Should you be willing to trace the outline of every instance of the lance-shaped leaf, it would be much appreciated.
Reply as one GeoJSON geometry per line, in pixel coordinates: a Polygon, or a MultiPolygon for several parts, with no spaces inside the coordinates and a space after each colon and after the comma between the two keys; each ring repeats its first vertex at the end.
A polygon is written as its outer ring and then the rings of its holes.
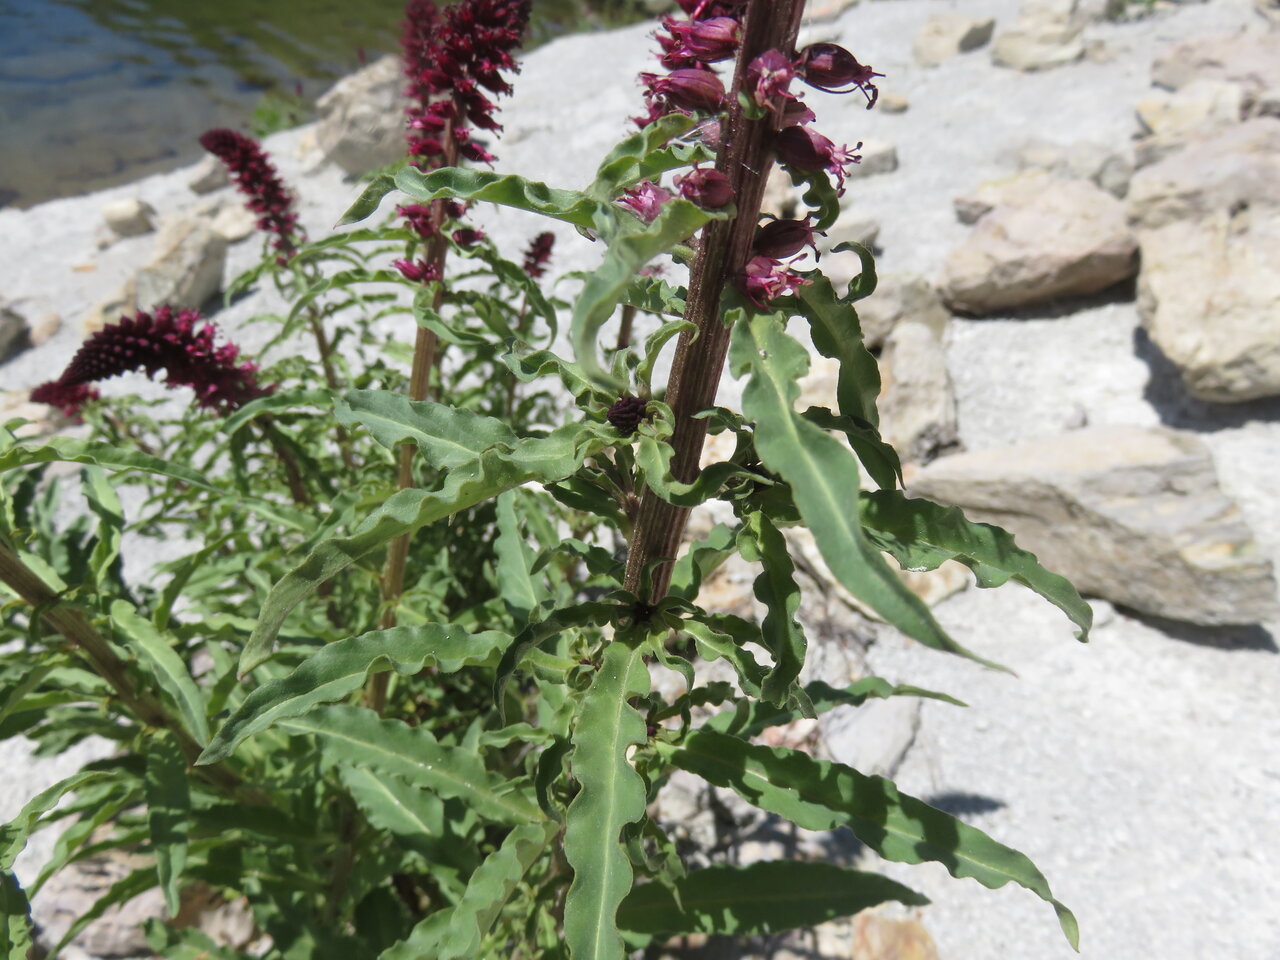
{"type": "Polygon", "coordinates": [[[395,178],[390,173],[383,173],[373,177],[357,199],[338,221],[335,226],[349,225],[365,219],[375,213],[386,195],[396,188],[395,178]]]}
{"type": "Polygon", "coordinates": [[[282,720],[302,715],[321,703],[338,701],[364,686],[369,673],[393,670],[404,676],[413,676],[431,664],[441,673],[453,673],[465,666],[495,665],[503,649],[512,642],[512,636],[498,631],[471,633],[455,625],[433,623],[380,630],[328,644],[316,651],[286,676],[272,679],[253,690],[222,726],[198,761],[199,765],[218,762],[231,754],[241,742],[282,720]]]}
{"type": "Polygon", "coordinates": [[[116,600],[110,606],[111,619],[126,647],[136,653],[141,663],[167,697],[180,712],[188,732],[202,746],[209,742],[209,731],[204,698],[179,654],[151,621],[138,615],[132,605],[123,600],[116,600]]]}
{"type": "Polygon", "coordinates": [[[632,866],[619,838],[623,827],[643,817],[646,803],[645,784],[626,757],[630,747],[646,742],[644,718],[627,703],[630,697],[648,692],[649,678],[637,639],[621,634],[607,646],[599,669],[582,702],[573,733],[572,771],[582,788],[568,809],[564,843],[565,856],[575,873],[565,902],[564,929],[570,956],[578,960],[622,960],[625,954],[616,921],[617,907],[632,887],[632,866]]]}
{"type": "Polygon", "coordinates": [[[858,512],[858,469],[852,453],[834,438],[796,413],[792,407],[799,392],[798,381],[808,370],[808,356],[803,347],[786,333],[779,318],[772,315],[754,315],[735,323],[729,356],[736,375],[750,374],[743,396],[743,412],[756,423],[756,448],[762,462],[789,483],[794,501],[830,570],[846,589],[907,635],[931,647],[967,656],[990,666],[998,666],[972,653],[949,637],[920,598],[908,589],[863,532],[858,512]]]}
{"type": "Polygon", "coordinates": [[[1030,588],[1063,610],[1080,628],[1077,638],[1086,642],[1092,621],[1092,610],[1068,580],[1043,568],[1034,554],[1018,547],[1010,533],[993,525],[969,521],[958,507],[940,505],[927,500],[908,498],[899,491],[883,490],[861,496],[861,515],[867,535],[881,549],[891,554],[905,570],[932,570],[947,559],[955,559],[974,571],[979,587],[996,587],[1012,579],[1030,588]]]}
{"type": "Polygon", "coordinates": [[[312,549],[304,561],[273,586],[264,605],[259,621],[240,658],[240,673],[248,672],[269,657],[274,641],[290,610],[324,581],[390,541],[529,481],[548,483],[565,478],[576,471],[586,459],[608,445],[594,424],[567,424],[544,438],[519,440],[512,448],[490,447],[473,460],[448,471],[440,487],[434,490],[405,489],[394,494],[350,535],[327,538],[312,549]]]}
{"type": "Polygon", "coordinates": [[[499,495],[497,499],[497,524],[499,533],[494,545],[499,592],[518,629],[522,629],[531,619],[547,595],[546,588],[532,576],[533,553],[525,539],[515,507],[515,501],[519,491],[512,490],[499,495]]]}
{"type": "Polygon", "coordinates": [[[179,882],[187,860],[191,805],[186,763],[182,750],[172,732],[160,731],[151,737],[147,746],[144,785],[152,852],[155,857],[158,880],[170,917],[176,916],[180,907],[179,882]]]}
{"type": "Polygon", "coordinates": [[[280,726],[292,733],[317,735],[325,753],[330,759],[355,766],[362,766],[400,776],[408,782],[431,790],[444,798],[458,798],[481,816],[506,823],[523,823],[542,819],[537,806],[509,788],[511,782],[488,771],[478,755],[466,749],[439,743],[427,729],[380,718],[371,710],[348,706],[320,707],[303,716],[281,721],[280,726]]]}
{"type": "Polygon", "coordinates": [[[776,933],[800,927],[809,927],[891,901],[915,907],[929,903],[925,897],[886,877],[819,862],[777,861],[756,863],[746,867],[716,866],[691,872],[675,882],[675,891],[660,883],[650,883],[633,890],[618,910],[619,926],[636,933],[672,935],[694,933],[744,936],[776,933]]]}
{"type": "Polygon", "coordinates": [[[813,344],[822,356],[839,361],[836,396],[840,414],[877,427],[879,422],[876,401],[882,384],[875,359],[865,346],[858,316],[854,308],[837,297],[828,279],[818,273],[810,274],[811,282],[800,288],[796,295],[801,314],[809,324],[813,344]]]}
{"type": "Polygon", "coordinates": [[[359,424],[367,427],[380,444],[393,450],[406,441],[416,443],[428,463],[437,468],[451,469],[475,459],[487,448],[502,443],[510,446],[518,442],[515,433],[502,421],[432,401],[414,401],[402,394],[383,390],[366,390],[348,392],[336,406],[335,411],[339,421],[347,425],[359,424]]]}
{"type": "Polygon", "coordinates": [[[739,738],[701,729],[689,734],[680,746],[655,741],[655,748],[676,766],[696,774],[715,785],[730,788],[757,807],[790,820],[805,829],[824,830],[847,826],[864,843],[887,860],[906,863],[939,862],[956,878],[971,877],[992,890],[1013,882],[1029,889],[1053,906],[1067,940],[1078,949],[1078,926],[1073,913],[1053,897],[1047,880],[1026,856],[998,842],[981,831],[898,790],[890,780],[864,775],[842,764],[815,760],[802,751],[748,744],[739,738]]]}
{"type": "Polygon", "coordinates": [[[37,827],[42,819],[59,801],[64,795],[108,776],[104,771],[83,771],[54,784],[28,801],[17,815],[0,829],[0,871],[7,871],[11,869],[15,860],[24,848],[31,834],[37,827]]]}
{"type": "Polygon", "coordinates": [[[447,167],[426,173],[407,167],[396,174],[395,185],[415,200],[423,203],[438,199],[449,198],[490,202],[552,217],[585,229],[593,229],[597,216],[605,205],[577,191],[552,188],[543,183],[508,174],[499,174],[471,168],[447,167]]]}
{"type": "Polygon", "coordinates": [[[762,512],[755,511],[747,515],[740,542],[750,548],[744,551],[744,559],[758,560],[764,568],[753,584],[754,595],[768,610],[761,624],[762,633],[775,662],[762,686],[762,698],[770,703],[781,704],[789,700],[791,689],[803,668],[807,647],[807,639],[796,617],[800,602],[800,590],[794,579],[794,568],[784,536],[762,512]]]}
{"type": "Polygon", "coordinates": [[[509,899],[529,869],[542,853],[556,830],[555,823],[527,823],[512,830],[497,850],[486,858],[475,870],[457,904],[429,916],[415,927],[408,937],[380,954],[379,960],[417,960],[428,957],[438,960],[456,960],[478,956],[482,940],[491,930],[509,899]]]}
{"type": "Polygon", "coordinates": [[[5,960],[28,960],[33,946],[31,934],[30,903],[15,875],[10,870],[2,870],[0,874],[0,959],[5,960]]]}
{"type": "Polygon", "coordinates": [[[216,489],[203,474],[193,469],[133,450],[69,437],[48,437],[38,446],[19,443],[0,451],[0,472],[20,467],[56,461],[71,462],[121,469],[135,469],[172,478],[202,489],[211,490],[216,489]]]}

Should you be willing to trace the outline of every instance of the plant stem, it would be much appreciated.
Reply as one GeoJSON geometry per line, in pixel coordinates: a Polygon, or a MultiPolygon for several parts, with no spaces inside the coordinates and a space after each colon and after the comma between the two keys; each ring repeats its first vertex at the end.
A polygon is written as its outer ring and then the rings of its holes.
{"type": "MultiPolygon", "coordinates": [[[[747,67],[755,57],[772,48],[792,57],[803,6],[802,0],[755,0],[747,8],[742,40],[729,97],[730,108],[716,168],[731,181],[737,208],[735,219],[712,221],[703,231],[699,252],[691,273],[685,318],[694,324],[697,332],[680,334],[665,397],[674,414],[672,473],[678,481],[692,482],[696,477],[707,428],[705,420],[693,417],[714,404],[731,333],[720,317],[720,299],[726,284],[741,270],[749,258],[767,178],[772,164],[771,135],[777,128],[776,110],[755,121],[745,116],[736,98],[747,88],[747,67]]],[[[662,600],[669,585],[673,560],[683,537],[689,510],[667,503],[647,488],[643,494],[629,546],[624,588],[639,596],[649,575],[649,588],[642,600],[651,604],[662,600]]]]}

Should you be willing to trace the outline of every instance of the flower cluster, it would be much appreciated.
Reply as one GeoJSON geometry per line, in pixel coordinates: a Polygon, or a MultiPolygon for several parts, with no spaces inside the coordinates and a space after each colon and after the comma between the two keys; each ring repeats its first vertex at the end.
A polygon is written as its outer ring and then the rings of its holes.
{"type": "Polygon", "coordinates": [[[281,265],[292,254],[303,238],[293,206],[293,197],[285,188],[274,166],[257,141],[228,129],[214,129],[206,132],[199,139],[201,146],[226,164],[240,191],[247,196],[247,207],[259,216],[258,228],[276,235],[272,246],[279,252],[281,265]]]}
{"type": "Polygon", "coordinates": [[[506,94],[512,90],[501,71],[514,72],[518,69],[512,53],[521,43],[533,0],[465,0],[440,12],[432,0],[411,0],[407,7],[402,39],[408,98],[409,153],[418,168],[431,168],[440,164],[449,151],[450,140],[458,155],[477,162],[490,162],[495,158],[472,138],[468,125],[493,132],[502,128],[493,118],[495,104],[483,93],[506,94]]]}
{"type": "Polygon", "coordinates": [[[709,65],[735,57],[741,38],[740,18],[746,0],[679,0],[681,8],[689,16],[686,21],[667,16],[662,22],[663,30],[656,35],[661,50],[660,63],[671,71],[666,75],[640,73],[640,80],[645,86],[646,114],[634,120],[641,128],[672,112],[695,113],[716,113],[725,106],[727,99],[724,83],[709,65]]]}
{"type": "Polygon", "coordinates": [[[59,406],[67,416],[73,416],[83,403],[98,396],[88,384],[142,368],[152,378],[163,369],[167,387],[186,386],[194,389],[197,401],[202,407],[230,410],[271,392],[256,384],[256,366],[249,362],[237,364],[238,348],[231,343],[215,346],[217,331],[211,323],[200,324],[200,315],[192,310],[175,311],[166,304],[151,314],[142,312],[104,327],[85,340],[59,379],[41,385],[32,392],[31,400],[59,406]]]}
{"type": "Polygon", "coordinates": [[[639,397],[628,395],[624,395],[611,405],[606,412],[606,420],[625,436],[633,435],[647,415],[647,401],[639,397]]]}
{"type": "Polygon", "coordinates": [[[522,267],[526,274],[535,279],[541,278],[545,274],[551,255],[555,240],[555,235],[549,231],[538,234],[531,242],[529,247],[524,256],[522,267]]]}
{"type": "Polygon", "coordinates": [[[739,278],[739,286],[754,305],[767,310],[769,301],[792,292],[810,281],[782,261],[802,256],[806,247],[812,248],[816,259],[818,255],[815,238],[816,231],[811,227],[810,218],[806,216],[803,220],[779,219],[773,220],[758,229],[753,242],[752,255],[739,278]]]}

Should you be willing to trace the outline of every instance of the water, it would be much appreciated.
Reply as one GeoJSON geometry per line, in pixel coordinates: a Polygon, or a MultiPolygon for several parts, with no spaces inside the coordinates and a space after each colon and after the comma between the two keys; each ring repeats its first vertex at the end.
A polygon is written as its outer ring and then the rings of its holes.
{"type": "MultiPolygon", "coordinates": [[[[81,194],[190,162],[201,154],[195,139],[205,130],[219,125],[249,131],[255,118],[297,110],[296,117],[304,120],[307,106],[337,78],[358,68],[362,61],[395,49],[404,0],[0,0],[0,205],[26,206],[56,197],[81,194]]],[[[567,32],[631,22],[645,13],[643,0],[535,0],[531,45],[567,32]]]]}

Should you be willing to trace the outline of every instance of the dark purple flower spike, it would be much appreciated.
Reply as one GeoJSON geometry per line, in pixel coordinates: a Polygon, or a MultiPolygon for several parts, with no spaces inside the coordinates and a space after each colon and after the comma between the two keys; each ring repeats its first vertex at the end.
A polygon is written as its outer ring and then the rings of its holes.
{"type": "Polygon", "coordinates": [[[228,129],[212,129],[199,138],[200,145],[225,163],[241,192],[247,196],[247,208],[259,215],[258,228],[276,235],[273,246],[287,260],[304,237],[297,223],[298,217],[293,208],[293,197],[284,186],[274,166],[257,141],[228,129]]]}

